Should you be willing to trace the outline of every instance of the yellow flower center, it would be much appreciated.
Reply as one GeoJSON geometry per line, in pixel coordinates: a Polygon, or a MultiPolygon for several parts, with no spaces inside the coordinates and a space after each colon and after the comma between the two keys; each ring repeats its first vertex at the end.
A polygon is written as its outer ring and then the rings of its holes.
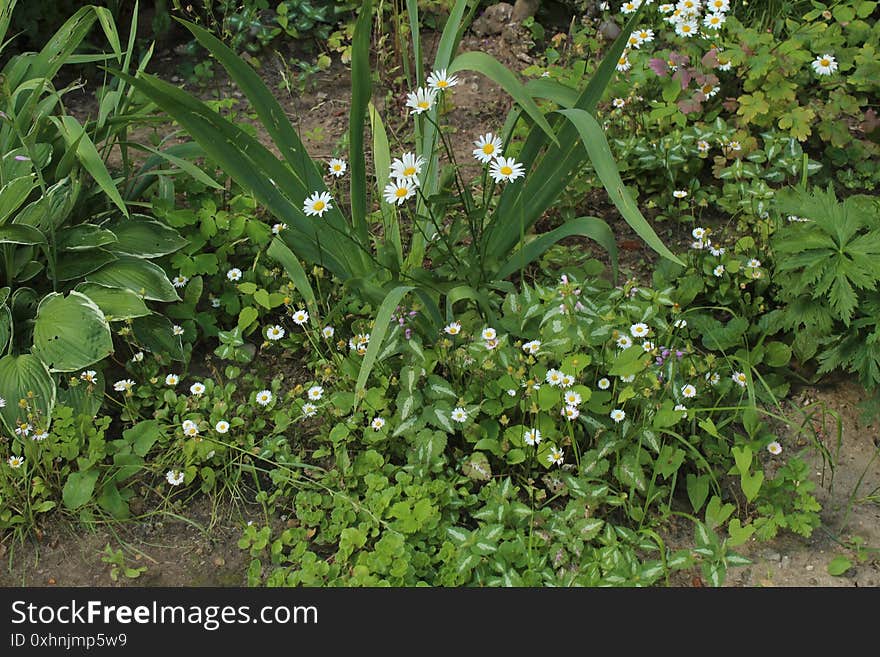
{"type": "Polygon", "coordinates": [[[333,166],[333,170],[336,171],[340,171],[341,169],[341,165],[337,164],[334,164],[333,166]]]}
{"type": "Polygon", "coordinates": [[[403,174],[408,177],[411,176],[415,175],[417,172],[416,168],[412,166],[411,166],[404,169],[403,174]]]}
{"type": "Polygon", "coordinates": [[[405,187],[398,187],[395,192],[395,193],[398,198],[402,198],[406,196],[408,193],[408,189],[405,187]]]}
{"type": "Polygon", "coordinates": [[[820,64],[823,66],[829,66],[830,62],[828,59],[824,58],[820,60],[820,64]]]}
{"type": "Polygon", "coordinates": [[[683,24],[681,30],[686,33],[689,32],[690,32],[691,28],[689,25],[685,24],[683,24]]]}
{"type": "Polygon", "coordinates": [[[634,45],[639,42],[637,37],[630,37],[629,42],[632,45],[634,45]]]}
{"type": "Polygon", "coordinates": [[[500,173],[506,176],[512,175],[513,171],[514,170],[510,167],[505,165],[505,166],[500,167],[500,173]]]}
{"type": "Polygon", "coordinates": [[[322,201],[318,200],[313,204],[313,208],[314,210],[319,212],[325,208],[325,203],[322,201]]]}
{"type": "Polygon", "coordinates": [[[429,103],[425,101],[421,101],[417,103],[419,108],[424,110],[429,108],[429,103]]]}
{"type": "Polygon", "coordinates": [[[627,62],[627,58],[624,56],[619,59],[619,65],[625,65],[627,62]]]}
{"type": "Polygon", "coordinates": [[[448,86],[448,82],[445,80],[439,80],[437,83],[437,87],[444,88],[448,86]]]}
{"type": "Polygon", "coordinates": [[[487,155],[491,155],[495,150],[494,144],[490,143],[486,143],[482,148],[483,153],[487,155]]]}

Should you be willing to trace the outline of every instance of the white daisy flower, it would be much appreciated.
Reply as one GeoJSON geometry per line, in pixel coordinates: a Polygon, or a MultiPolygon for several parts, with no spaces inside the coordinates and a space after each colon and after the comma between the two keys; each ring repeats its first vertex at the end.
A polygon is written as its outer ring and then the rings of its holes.
{"type": "Polygon", "coordinates": [[[497,339],[497,333],[495,329],[490,327],[488,327],[482,330],[481,335],[482,339],[487,341],[497,339]]]}
{"type": "Polygon", "coordinates": [[[25,457],[13,455],[8,458],[7,462],[10,467],[14,469],[20,468],[25,462],[25,457]]]}
{"type": "Polygon", "coordinates": [[[172,335],[176,336],[183,335],[184,333],[184,328],[178,325],[173,325],[172,330],[172,335]]]}
{"type": "Polygon", "coordinates": [[[724,274],[725,270],[724,264],[720,264],[714,268],[713,271],[714,276],[719,277],[720,277],[724,274]]]}
{"type": "Polygon", "coordinates": [[[500,137],[490,132],[480,136],[477,140],[473,142],[477,147],[473,151],[473,156],[482,163],[486,164],[492,161],[493,159],[502,155],[502,149],[503,145],[500,137]]]}
{"type": "Polygon", "coordinates": [[[644,352],[648,353],[652,352],[655,348],[655,345],[652,341],[646,340],[642,343],[642,347],[644,351],[644,352]]]}
{"type": "Polygon", "coordinates": [[[514,389],[508,389],[507,392],[508,396],[513,397],[515,397],[517,393],[518,392],[514,389]]]}
{"type": "Polygon", "coordinates": [[[418,185],[418,177],[425,163],[424,157],[408,152],[403,154],[402,158],[395,158],[391,165],[391,175],[398,180],[405,180],[418,185]]]}
{"type": "Polygon", "coordinates": [[[49,434],[48,431],[43,431],[39,432],[35,432],[31,439],[36,442],[41,442],[48,438],[49,434]]]}
{"type": "Polygon", "coordinates": [[[708,141],[702,140],[697,140],[697,148],[700,153],[707,153],[710,149],[710,145],[708,141]]]}
{"type": "Polygon", "coordinates": [[[834,56],[829,54],[825,54],[816,58],[811,65],[816,74],[822,76],[827,76],[832,74],[838,69],[838,65],[834,56]]]}
{"type": "Polygon", "coordinates": [[[190,393],[197,396],[201,396],[207,390],[204,384],[200,382],[194,382],[190,387],[190,393]]]}
{"type": "Polygon", "coordinates": [[[262,406],[266,406],[271,402],[273,398],[273,393],[269,390],[265,389],[257,393],[255,398],[257,403],[262,406]]]}
{"type": "Polygon", "coordinates": [[[299,326],[303,326],[307,323],[309,319],[309,315],[304,309],[299,309],[292,313],[291,317],[293,322],[299,326]]]}
{"type": "Polygon", "coordinates": [[[28,436],[32,429],[31,425],[28,423],[20,423],[15,430],[15,434],[26,437],[28,436]]]}
{"type": "Polygon", "coordinates": [[[276,235],[280,234],[280,232],[287,228],[287,224],[283,223],[275,223],[272,227],[272,233],[276,235]]]}
{"type": "Polygon", "coordinates": [[[713,386],[717,385],[720,381],[720,375],[716,372],[708,372],[705,374],[705,378],[708,383],[713,386]]]}
{"type": "Polygon", "coordinates": [[[458,321],[453,321],[444,327],[444,332],[449,335],[458,335],[461,331],[461,325],[458,321]]]}
{"type": "Polygon", "coordinates": [[[680,10],[684,13],[691,14],[698,12],[701,7],[701,3],[700,0],[680,0],[677,4],[676,8],[680,10]]]}
{"type": "Polygon", "coordinates": [[[319,400],[322,398],[324,391],[323,387],[315,385],[309,388],[307,392],[307,395],[310,400],[315,401],[319,400]]]}
{"type": "Polygon", "coordinates": [[[724,13],[729,11],[730,7],[729,0],[708,0],[706,7],[707,11],[715,13],[724,13]]]}
{"type": "Polygon", "coordinates": [[[781,444],[777,441],[771,441],[767,446],[767,451],[774,455],[778,455],[782,452],[782,448],[781,444]]]}
{"type": "Polygon", "coordinates": [[[631,325],[630,330],[631,335],[636,338],[642,338],[648,335],[650,330],[648,326],[644,323],[639,322],[635,324],[631,325]]]}
{"type": "Polygon", "coordinates": [[[726,16],[721,13],[709,13],[704,17],[703,24],[706,28],[713,30],[719,30],[726,20],[726,16]]]}
{"type": "Polygon", "coordinates": [[[575,381],[575,377],[572,375],[563,373],[562,376],[561,387],[565,389],[572,386],[575,381]]]}
{"type": "Polygon", "coordinates": [[[674,190],[673,192],[673,196],[678,199],[682,199],[688,196],[688,192],[685,190],[674,190]]]}
{"type": "Polygon", "coordinates": [[[428,77],[427,82],[430,88],[436,91],[442,91],[458,84],[458,78],[454,75],[447,75],[447,71],[445,68],[432,72],[428,77]]]}
{"type": "Polygon", "coordinates": [[[512,158],[497,157],[490,166],[489,172],[491,176],[496,183],[507,182],[511,182],[524,175],[524,168],[522,164],[517,162],[512,158]]]}
{"type": "Polygon", "coordinates": [[[497,347],[499,343],[497,339],[491,339],[493,340],[488,340],[485,342],[485,346],[487,350],[493,350],[497,347]]]}
{"type": "Polygon", "coordinates": [[[627,48],[632,48],[639,49],[642,43],[642,40],[637,33],[633,33],[628,37],[627,44],[627,48]]]}
{"type": "Polygon", "coordinates": [[[379,431],[385,426],[386,422],[383,418],[379,417],[374,417],[370,424],[371,428],[375,431],[379,431]]]}
{"type": "Polygon", "coordinates": [[[328,162],[329,174],[334,176],[338,178],[344,175],[347,168],[347,164],[345,160],[338,158],[333,158],[328,162]]]}
{"type": "Polygon", "coordinates": [[[761,266],[761,262],[758,260],[753,258],[748,261],[747,266],[747,267],[752,268],[758,268],[761,266]]]}
{"type": "Polygon", "coordinates": [[[561,410],[561,415],[569,421],[573,421],[579,417],[580,413],[579,409],[575,406],[571,405],[565,405],[561,410]]]}
{"type": "Polygon", "coordinates": [[[626,103],[624,99],[622,98],[614,98],[612,102],[612,104],[615,108],[620,109],[624,107],[626,103]]]}
{"type": "Polygon", "coordinates": [[[114,382],[114,391],[129,391],[135,386],[135,382],[130,379],[125,379],[114,382]]]}
{"type": "Polygon", "coordinates": [[[407,94],[406,106],[411,108],[410,114],[420,114],[432,108],[436,99],[437,93],[434,89],[419,87],[416,91],[407,94]]]}
{"type": "Polygon", "coordinates": [[[182,484],[185,476],[183,472],[178,470],[171,469],[166,472],[165,476],[168,483],[173,486],[178,486],[182,484]]]}
{"type": "Polygon", "coordinates": [[[541,439],[541,432],[536,428],[532,428],[530,429],[526,429],[523,438],[523,440],[527,445],[534,446],[540,443],[541,439]]]}
{"type": "Polygon", "coordinates": [[[328,192],[320,192],[316,191],[304,200],[302,211],[308,216],[321,216],[332,208],[331,202],[332,198],[328,192]]]}
{"type": "Polygon", "coordinates": [[[648,43],[654,41],[654,33],[652,29],[645,28],[641,28],[636,32],[643,43],[648,43]]]}
{"type": "Polygon", "coordinates": [[[610,418],[616,423],[618,423],[625,419],[626,415],[622,409],[613,409],[610,414],[610,418]]]}
{"type": "Polygon", "coordinates": [[[631,68],[631,64],[629,60],[626,52],[623,53],[619,59],[615,69],[619,72],[623,72],[627,71],[631,68]]]}
{"type": "Polygon", "coordinates": [[[721,87],[711,84],[712,83],[707,83],[700,86],[699,91],[708,99],[713,97],[717,94],[721,87]]]}
{"type": "Polygon", "coordinates": [[[326,326],[322,328],[322,336],[326,339],[330,339],[334,337],[335,331],[334,327],[330,326],[326,326]]]}
{"type": "Polygon", "coordinates": [[[550,465],[556,465],[561,466],[564,461],[564,456],[562,450],[554,446],[549,452],[546,457],[550,465]]]}
{"type": "Polygon", "coordinates": [[[620,378],[622,382],[626,383],[630,383],[634,381],[635,375],[629,375],[625,376],[621,376],[620,378]]]}
{"type": "Polygon", "coordinates": [[[169,386],[176,386],[179,381],[178,375],[171,373],[173,374],[168,374],[165,378],[165,384],[169,386]]]}
{"type": "Polygon", "coordinates": [[[522,350],[531,355],[537,354],[540,349],[542,343],[538,340],[532,340],[522,345],[522,350]]]}
{"type": "Polygon", "coordinates": [[[722,71],[729,71],[732,67],[732,62],[728,59],[723,60],[719,58],[719,62],[715,69],[722,71]]]}
{"type": "Polygon", "coordinates": [[[285,334],[284,328],[279,325],[273,325],[266,328],[266,338],[271,341],[279,340],[283,338],[285,334]]]}
{"type": "Polygon", "coordinates": [[[463,423],[468,419],[467,412],[463,407],[457,407],[453,409],[451,415],[451,419],[457,422],[463,423]]]}
{"type": "Polygon", "coordinates": [[[186,276],[179,275],[172,278],[172,285],[176,288],[183,288],[187,283],[189,279],[186,276]]]}
{"type": "Polygon", "coordinates": [[[226,275],[228,280],[235,282],[242,278],[242,271],[238,268],[233,268],[228,271],[226,275]]]}
{"type": "Polygon", "coordinates": [[[626,335],[621,335],[616,342],[619,348],[623,349],[627,349],[631,347],[633,343],[630,337],[626,335]]]}
{"type": "Polygon", "coordinates": [[[672,3],[665,3],[658,6],[658,10],[663,13],[669,13],[675,10],[675,5],[672,3]]]}
{"type": "Polygon", "coordinates": [[[198,425],[191,420],[187,420],[183,422],[182,427],[184,435],[190,437],[194,437],[198,436],[199,432],[198,425]]]}
{"type": "Polygon", "coordinates": [[[688,398],[692,398],[696,396],[697,392],[696,388],[691,384],[685,384],[681,389],[681,393],[683,397],[688,398]]]}
{"type": "Polygon", "coordinates": [[[641,0],[637,0],[635,1],[628,1],[623,3],[621,7],[621,12],[625,14],[629,14],[634,13],[638,9],[641,4],[641,0]]]}
{"type": "Polygon", "coordinates": [[[217,433],[224,434],[228,432],[230,428],[230,424],[224,420],[219,420],[215,426],[215,430],[217,433]]]}
{"type": "Polygon", "coordinates": [[[581,395],[575,391],[568,390],[563,396],[563,400],[566,405],[577,406],[581,404],[582,400],[581,395]]]}
{"type": "Polygon", "coordinates": [[[683,419],[687,419],[687,412],[688,410],[686,406],[682,404],[676,404],[674,408],[675,411],[682,411],[684,414],[682,418],[683,419]]]}
{"type": "Polygon", "coordinates": [[[742,148],[740,142],[735,140],[731,140],[727,145],[728,149],[735,152],[741,151],[742,148]]]}
{"type": "Polygon", "coordinates": [[[602,377],[597,383],[598,388],[602,390],[606,390],[610,388],[611,383],[609,379],[605,377],[602,377]]]}
{"type": "Polygon", "coordinates": [[[747,383],[747,379],[746,375],[742,372],[734,372],[731,378],[735,383],[741,387],[745,387],[747,383]]]}
{"type": "Polygon", "coordinates": [[[719,257],[723,256],[726,251],[726,249],[722,247],[717,248],[713,247],[709,247],[709,251],[712,256],[719,257]]]}
{"type": "Polygon", "coordinates": [[[680,36],[689,38],[697,35],[699,30],[698,29],[697,21],[691,17],[676,23],[675,29],[675,33],[680,36]]]}
{"type": "Polygon", "coordinates": [[[553,387],[556,387],[561,385],[563,378],[563,374],[559,370],[555,369],[551,369],[547,371],[545,378],[546,382],[553,387]]]}
{"type": "MultiPolygon", "coordinates": [[[[95,370],[86,370],[80,374],[80,379],[87,382],[92,383],[96,382],[97,378],[97,374],[95,370]]],[[[5,407],[5,401],[0,397],[0,408],[5,407]]]]}
{"type": "Polygon", "coordinates": [[[305,403],[302,407],[302,412],[304,417],[311,417],[315,416],[317,411],[317,407],[313,404],[309,403],[305,403]]]}
{"type": "Polygon", "coordinates": [[[387,184],[384,189],[384,198],[387,203],[401,205],[410,198],[415,195],[417,184],[411,180],[398,179],[387,184]]]}

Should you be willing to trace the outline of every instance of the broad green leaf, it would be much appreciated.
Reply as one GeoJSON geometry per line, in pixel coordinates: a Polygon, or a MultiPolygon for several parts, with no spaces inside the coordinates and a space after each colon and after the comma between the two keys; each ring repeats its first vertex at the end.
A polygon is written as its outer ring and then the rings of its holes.
{"type": "Polygon", "coordinates": [[[189,241],[181,236],[175,229],[157,221],[149,221],[130,219],[113,224],[107,227],[117,237],[117,242],[112,244],[108,247],[112,252],[130,255],[142,259],[156,258],[173,253],[187,245],[189,241]]]}
{"type": "Polygon", "coordinates": [[[139,344],[145,349],[159,356],[178,361],[184,361],[184,356],[180,336],[174,335],[172,323],[166,317],[156,314],[152,314],[147,316],[134,319],[132,323],[133,334],[139,344]]]}
{"type": "Polygon", "coordinates": [[[0,395],[8,403],[0,409],[0,414],[9,436],[13,434],[17,421],[27,421],[19,406],[19,401],[25,399],[35,412],[45,419],[50,419],[56,400],[56,385],[45,364],[34,354],[26,354],[18,356],[10,354],[0,359],[0,395]]]}
{"type": "Polygon", "coordinates": [[[70,372],[82,369],[101,360],[113,352],[113,342],[109,324],[100,309],[90,298],[79,292],[71,291],[67,296],[57,293],[50,293],[43,298],[38,307],[33,333],[33,351],[53,372],[70,372]]]}
{"type": "Polygon", "coordinates": [[[124,439],[132,445],[132,451],[137,455],[141,457],[145,457],[156,442],[163,437],[164,433],[161,426],[157,420],[143,420],[123,432],[124,439]]]}
{"type": "Polygon", "coordinates": [[[74,472],[69,475],[64,485],[62,492],[62,499],[65,506],[71,510],[76,510],[88,502],[92,497],[99,474],[98,469],[90,469],[83,472],[74,472]]]}
{"type": "Polygon", "coordinates": [[[101,310],[108,322],[122,321],[152,314],[140,296],[130,290],[93,283],[82,283],[74,289],[91,299],[101,310]]]}
{"type": "Polygon", "coordinates": [[[847,572],[853,565],[850,559],[841,555],[837,555],[828,564],[827,569],[828,573],[833,576],[840,576],[847,572]]]}
{"type": "Polygon", "coordinates": [[[86,251],[111,244],[118,240],[112,231],[93,224],[80,224],[72,227],[62,229],[56,232],[56,244],[59,249],[65,251],[86,251]]]}
{"type": "Polygon", "coordinates": [[[4,226],[0,226],[0,244],[35,245],[46,243],[46,239],[42,232],[36,229],[26,225],[12,224],[8,224],[4,226]]]}
{"type": "Polygon", "coordinates": [[[544,115],[534,102],[530,95],[512,72],[492,56],[483,52],[476,51],[459,54],[450,64],[448,70],[450,74],[466,70],[478,72],[485,76],[503,88],[542,130],[553,143],[558,145],[557,137],[544,115]]]}
{"type": "Polygon", "coordinates": [[[496,274],[498,278],[504,279],[523,268],[541,256],[554,244],[562,239],[575,235],[588,237],[603,247],[608,254],[611,262],[613,275],[616,281],[617,273],[618,252],[613,233],[606,222],[596,217],[581,217],[564,222],[562,226],[543,234],[528,242],[524,243],[520,249],[512,254],[505,263],[501,265],[496,274]]]}
{"type": "Polygon", "coordinates": [[[174,288],[163,270],[152,262],[128,256],[122,256],[116,260],[87,275],[86,281],[130,290],[147,300],[167,302],[171,302],[180,300],[174,288]]]}
{"type": "Polygon", "coordinates": [[[365,388],[366,382],[378,356],[382,343],[389,328],[392,315],[405,295],[414,289],[412,286],[400,286],[391,290],[384,299],[378,310],[371,335],[368,347],[359,371],[356,383],[355,392],[358,399],[365,388]]]}
{"type": "Polygon", "coordinates": [[[58,280],[63,281],[79,280],[88,275],[117,260],[117,256],[102,248],[91,249],[86,256],[79,252],[64,252],[59,255],[55,273],[58,280]]]}
{"type": "Polygon", "coordinates": [[[654,251],[680,265],[684,265],[662,242],[642,214],[621,180],[618,168],[614,160],[603,129],[593,115],[581,109],[558,110],[570,120],[580,134],[581,142],[589,155],[592,165],[607,191],[612,201],[628,224],[654,251]]]}
{"type": "Polygon", "coordinates": [[[710,479],[708,475],[696,475],[692,473],[688,473],[686,480],[686,486],[688,497],[694,512],[699,512],[708,497],[710,484],[710,479]]]}
{"type": "Polygon", "coordinates": [[[33,189],[37,186],[36,177],[32,174],[18,177],[7,182],[0,190],[0,225],[4,224],[10,216],[14,212],[21,206],[28,197],[33,189]]]}
{"type": "Polygon", "coordinates": [[[366,212],[367,203],[366,164],[364,148],[364,127],[367,111],[371,96],[370,56],[370,43],[372,20],[372,0],[364,0],[356,25],[352,41],[351,64],[351,93],[349,123],[350,187],[351,211],[351,223],[362,245],[369,242],[369,229],[366,212]]]}
{"type": "Polygon", "coordinates": [[[4,354],[11,338],[13,334],[12,323],[12,315],[10,310],[4,301],[0,306],[0,357],[4,354]]]}

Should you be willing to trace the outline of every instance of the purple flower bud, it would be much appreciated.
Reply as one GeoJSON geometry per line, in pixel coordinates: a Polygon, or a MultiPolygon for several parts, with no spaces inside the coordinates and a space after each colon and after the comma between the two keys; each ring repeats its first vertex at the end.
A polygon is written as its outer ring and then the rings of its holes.
{"type": "Polygon", "coordinates": [[[685,352],[678,350],[676,350],[675,354],[678,359],[682,358],[685,354],[685,352]]]}
{"type": "Polygon", "coordinates": [[[29,157],[22,155],[17,155],[13,158],[18,161],[29,161],[30,159],[29,157]]]}
{"type": "Polygon", "coordinates": [[[411,338],[412,332],[410,328],[406,328],[404,333],[406,341],[407,340],[409,340],[411,338]]]}
{"type": "Polygon", "coordinates": [[[660,357],[656,357],[655,360],[655,361],[658,366],[662,366],[664,362],[664,358],[660,357]]]}

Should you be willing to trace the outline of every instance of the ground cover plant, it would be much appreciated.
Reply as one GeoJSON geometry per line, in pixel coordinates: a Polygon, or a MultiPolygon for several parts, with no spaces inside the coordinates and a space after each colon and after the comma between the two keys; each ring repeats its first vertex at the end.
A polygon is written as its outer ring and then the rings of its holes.
{"type": "MultiPolygon", "coordinates": [[[[485,51],[465,48],[469,26],[485,3],[463,0],[436,6],[410,0],[394,4],[393,17],[402,40],[399,112],[382,98],[386,58],[375,50],[389,7],[342,2],[345,17],[334,23],[327,3],[282,3],[257,39],[265,45],[310,30],[299,13],[320,41],[349,24],[350,43],[338,62],[349,81],[344,126],[328,157],[311,155],[300,124],[243,50],[259,50],[230,31],[257,3],[194,22],[191,10],[178,12],[179,23],[241,93],[201,98],[149,69],[155,48],[137,39],[138,7],[123,39],[109,10],[80,8],[40,53],[14,53],[3,66],[0,189],[0,419],[0,527],[13,555],[53,522],[118,527],[155,518],[186,518],[202,499],[215,508],[249,509],[236,541],[246,563],[240,582],[255,586],[654,586],[679,584],[691,576],[717,587],[750,561],[743,553],[783,535],[809,539],[824,524],[814,470],[835,467],[841,439],[816,428],[814,407],[792,408],[792,392],[837,371],[855,374],[868,393],[877,390],[877,220],[870,111],[876,100],[874,2],[853,1],[763,14],[731,1],[602,3],[571,16],[567,31],[551,36],[538,15],[517,28],[539,43],[522,73],[485,51]],[[83,64],[102,67],[94,113],[75,117],[64,102],[81,84],[56,87],[59,69],[83,64]],[[510,109],[464,131],[462,98],[475,79],[494,84],[510,109]],[[598,25],[610,19],[621,33],[608,40],[598,25]],[[81,49],[101,34],[100,53],[81,49]]],[[[95,558],[110,566],[112,581],[139,581],[149,569],[109,542],[95,558]]],[[[9,26],[15,3],[0,13],[0,27],[9,26]]]]}

